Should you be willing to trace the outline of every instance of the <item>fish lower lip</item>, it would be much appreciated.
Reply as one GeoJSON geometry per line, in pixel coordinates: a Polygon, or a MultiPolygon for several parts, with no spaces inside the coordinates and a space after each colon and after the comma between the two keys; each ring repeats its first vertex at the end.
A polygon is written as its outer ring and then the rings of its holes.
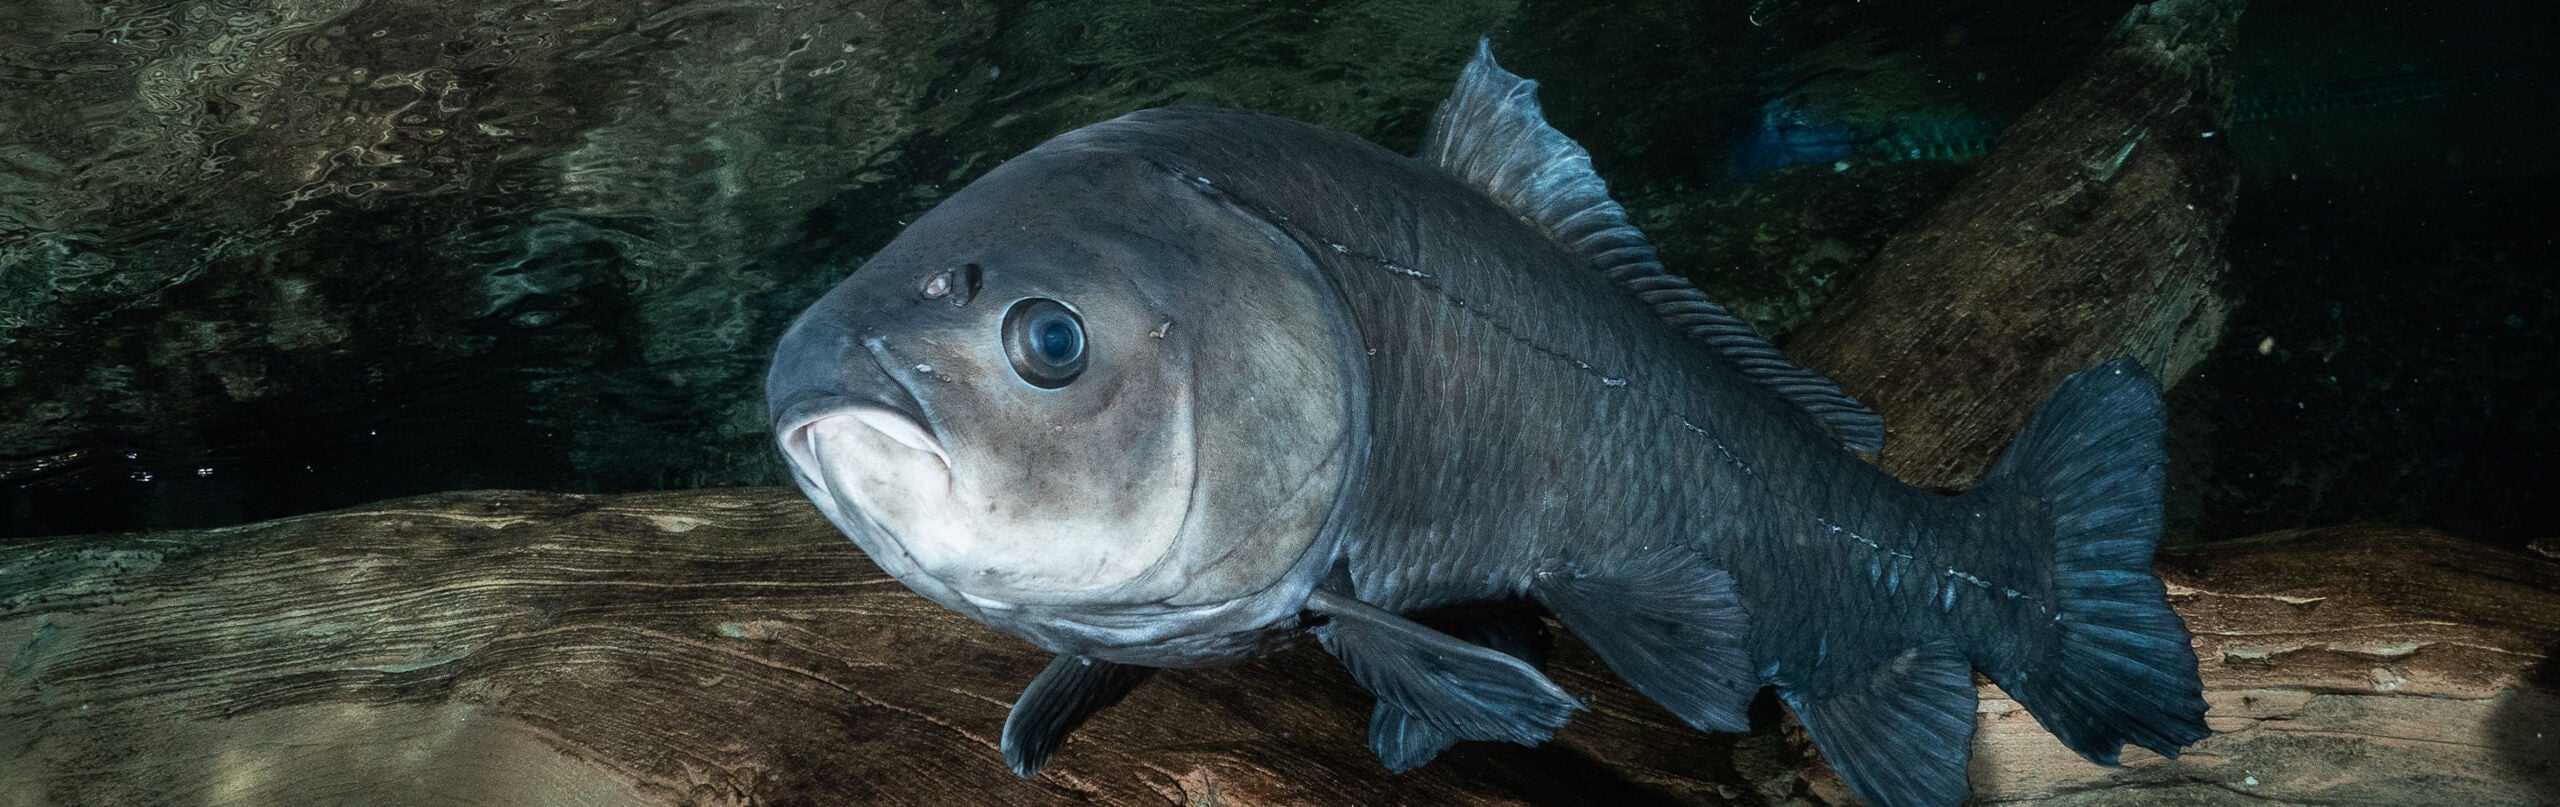
{"type": "Polygon", "coordinates": [[[947,458],[937,440],[919,424],[903,415],[886,409],[869,407],[859,407],[846,415],[899,443],[911,449],[933,454],[947,463],[947,458]]]}
{"type": "Polygon", "coordinates": [[[904,413],[883,405],[862,403],[813,418],[791,429],[783,441],[786,452],[798,466],[813,472],[826,466],[821,457],[822,445],[831,437],[886,448],[880,441],[905,449],[930,455],[947,471],[950,459],[939,441],[926,428],[904,413]]]}

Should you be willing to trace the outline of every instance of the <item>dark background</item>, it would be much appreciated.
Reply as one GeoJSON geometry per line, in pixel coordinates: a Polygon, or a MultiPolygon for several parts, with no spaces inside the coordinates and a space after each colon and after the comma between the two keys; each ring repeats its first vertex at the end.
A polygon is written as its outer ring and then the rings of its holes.
{"type": "MultiPolygon", "coordinates": [[[[1582,142],[1672,265],[1781,337],[1996,143],[1999,130],[2075,69],[2128,2],[1307,2],[830,2],[761,7],[603,0],[455,3],[414,0],[281,0],[251,10],[209,1],[115,5],[19,0],[0,29],[0,537],[231,524],[434,490],[499,487],[600,491],[781,482],[761,414],[761,365],[788,319],[913,217],[984,170],[1058,132],[1137,108],[1175,103],[1231,104],[1305,118],[1408,150],[1479,34],[1489,34],[1506,67],[1539,80],[1553,121],[1582,142]]],[[[2542,2],[2296,2],[2253,3],[2235,55],[2240,110],[2228,133],[2244,172],[2228,286],[2237,303],[2217,354],[2173,390],[2172,540],[2189,542],[2363,519],[2427,524],[2511,545],[2560,534],[2560,396],[2560,200],[2551,147],[2560,134],[2554,15],[2542,2]]]]}

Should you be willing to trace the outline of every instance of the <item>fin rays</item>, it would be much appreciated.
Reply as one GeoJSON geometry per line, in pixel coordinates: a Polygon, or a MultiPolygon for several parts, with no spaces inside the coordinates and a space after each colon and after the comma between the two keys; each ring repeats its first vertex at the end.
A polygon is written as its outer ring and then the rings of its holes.
{"type": "Polygon", "coordinates": [[[1117,703],[1153,673],[1152,669],[1074,655],[1059,655],[1026,688],[1004,723],[1000,746],[1009,766],[1020,776],[1027,778],[1037,773],[1063,744],[1066,736],[1097,712],[1117,703]]]}
{"type": "Polygon", "coordinates": [[[1665,272],[1653,248],[1609,194],[1604,181],[1593,171],[1587,150],[1547,124],[1535,95],[1536,83],[1505,71],[1495,61],[1483,40],[1449,98],[1436,110],[1421,153],[1543,230],[1658,313],[1669,325],[1701,342],[1712,355],[1777,396],[1800,407],[1853,451],[1880,451],[1884,434],[1881,418],[1824,377],[1788,359],[1750,325],[1681,277],[1665,272]]]}
{"type": "Polygon", "coordinates": [[[2066,745],[2095,763],[2116,765],[2123,744],[2132,743],[2168,757],[2211,734],[2202,717],[2206,709],[2188,630],[2166,603],[2165,586],[2148,572],[2159,525],[2166,456],[2160,445],[2166,428],[2158,385],[2137,362],[2121,359],[2074,373],[2050,395],[1981,488],[2014,490],[2043,500],[2051,507],[2054,543],[2055,638],[2048,655],[1984,669],[2066,745]]]}
{"type": "Polygon", "coordinates": [[[1915,807],[1960,804],[1971,795],[1966,773],[1974,730],[1976,696],[1969,664],[1951,641],[1938,640],[1904,651],[1877,667],[1819,694],[1781,686],[1782,695],[1803,722],[1825,757],[1862,798],[1876,807],[1915,807]]]}
{"type": "Polygon", "coordinates": [[[1456,639],[1360,601],[1318,590],[1308,601],[1309,609],[1331,619],[1314,630],[1319,640],[1371,694],[1454,738],[1464,740],[1498,740],[1533,746],[1544,742],[1584,706],[1528,664],[1507,654],[1456,639]]]}
{"type": "Polygon", "coordinates": [[[1747,705],[1760,686],[1744,644],[1750,620],[1731,575],[1709,565],[1695,552],[1678,551],[1632,563],[1630,572],[1615,576],[1584,576],[1565,569],[1539,574],[1531,592],[1549,607],[1574,635],[1584,640],[1621,678],[1701,731],[1736,732],[1748,730],[1747,705]]]}

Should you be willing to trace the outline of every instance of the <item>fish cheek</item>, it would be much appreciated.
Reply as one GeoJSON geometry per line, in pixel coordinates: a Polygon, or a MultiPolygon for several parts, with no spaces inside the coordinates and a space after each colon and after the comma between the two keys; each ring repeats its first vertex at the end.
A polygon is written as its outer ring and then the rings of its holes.
{"type": "Polygon", "coordinates": [[[986,511],[1006,520],[1060,519],[1107,523],[1125,522],[1143,507],[1146,498],[1165,495],[1163,475],[1149,472],[1179,458],[1166,456],[1172,436],[1162,423],[1121,410],[1107,410],[1075,423],[1013,428],[1000,483],[991,487],[1006,494],[989,498],[986,511]]]}
{"type": "Polygon", "coordinates": [[[965,458],[955,463],[969,480],[964,498],[988,546],[1004,546],[1005,558],[984,558],[981,564],[1021,586],[1058,591],[1109,591],[1108,600],[1157,598],[1178,581],[1151,574],[1172,546],[1189,503],[1192,470],[1187,393],[1156,362],[1138,361],[1092,372],[1059,390],[1029,390],[1009,383],[988,393],[953,433],[969,435],[965,458]]]}
{"type": "Polygon", "coordinates": [[[1077,456],[1062,458],[1067,467],[1079,469],[1088,485],[1086,492],[1111,523],[1134,523],[1162,510],[1188,510],[1193,476],[1197,469],[1191,400],[1191,379],[1177,368],[1158,364],[1144,372],[1121,376],[1105,395],[1108,402],[1087,419],[1065,430],[1075,438],[1061,443],[1078,449],[1077,456]]]}

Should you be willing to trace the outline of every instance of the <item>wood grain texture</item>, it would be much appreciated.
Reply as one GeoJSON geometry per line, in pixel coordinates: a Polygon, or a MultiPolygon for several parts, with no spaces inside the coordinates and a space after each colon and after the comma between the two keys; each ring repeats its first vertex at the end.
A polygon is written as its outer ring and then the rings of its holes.
{"type": "Polygon", "coordinates": [[[2218,339],[2227,306],[2215,288],[2226,262],[2223,240],[2236,200],[2236,170],[2223,131],[2232,95],[2228,61],[2240,4],[2226,0],[2164,0],[2135,8],[2077,79],[2051,94],[2003,133],[1999,147],[1940,205],[1906,228],[1786,345],[1790,356],[1831,378],[1885,416],[1889,434],[1879,464],[1914,485],[1966,488],[1987,469],[2047,393],[2073,370],[2130,355],[2172,382],[2200,360],[2218,339]]]}
{"type": "Polygon", "coordinates": [[[2155,567],[2169,583],[2170,599],[2195,634],[2215,736],[2172,763],[2129,749],[2127,769],[2104,790],[2090,790],[2085,765],[2058,756],[2014,702],[1987,698],[1974,772],[1984,802],[2017,798],[2061,804],[2116,804],[2139,791],[2168,804],[2560,804],[2560,608],[2560,563],[2406,526],[2349,526],[2273,534],[2164,553],[2155,567]]]}
{"type": "MultiPolygon", "coordinates": [[[[614,496],[490,492],[446,494],[224,530],[68,538],[0,549],[0,646],[10,653],[0,692],[0,804],[890,804],[894,805],[1831,804],[1849,800],[1769,698],[1754,707],[1754,733],[1702,736],[1626,689],[1572,641],[1559,646],[1557,680],[1592,704],[1552,745],[1537,749],[1468,743],[1414,774],[1388,775],[1364,747],[1368,700],[1311,645],[1245,666],[1165,672],[1079,732],[1042,777],[1019,781],[1004,769],[994,744],[1007,704],[1046,660],[1040,652],[928,603],[879,573],[790,489],[736,489],[614,496]]],[[[2554,684],[2528,682],[2560,643],[2560,564],[2419,531],[2353,528],[2264,538],[2164,556],[2176,603],[2197,630],[2217,735],[2174,763],[2134,752],[2114,771],[2079,761],[1989,688],[1972,775],[1986,804],[2397,803],[2425,794],[2482,806],[2555,800],[2554,684]]]]}

